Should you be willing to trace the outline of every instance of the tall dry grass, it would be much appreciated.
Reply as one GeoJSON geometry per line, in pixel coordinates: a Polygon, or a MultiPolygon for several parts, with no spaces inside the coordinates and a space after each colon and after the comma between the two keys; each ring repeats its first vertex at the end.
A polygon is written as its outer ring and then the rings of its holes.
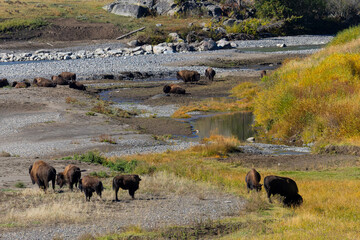
{"type": "Polygon", "coordinates": [[[305,142],[323,141],[337,143],[353,142],[360,134],[360,94],[360,56],[359,52],[360,46],[360,38],[343,45],[331,46],[303,60],[291,60],[273,74],[265,79],[265,89],[259,93],[255,100],[254,111],[257,125],[264,135],[285,140],[295,135],[299,136],[305,142]]]}

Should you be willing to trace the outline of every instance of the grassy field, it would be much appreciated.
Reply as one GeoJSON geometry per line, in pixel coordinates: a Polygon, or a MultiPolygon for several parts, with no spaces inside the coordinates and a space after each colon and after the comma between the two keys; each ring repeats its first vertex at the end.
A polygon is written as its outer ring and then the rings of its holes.
{"type": "MultiPolygon", "coordinates": [[[[290,177],[297,182],[300,193],[304,199],[303,205],[297,209],[283,207],[278,201],[272,204],[268,203],[265,192],[248,194],[245,185],[244,179],[248,170],[239,165],[218,161],[227,157],[237,144],[236,140],[213,136],[208,142],[201,146],[194,147],[186,151],[155,154],[138,155],[121,158],[121,161],[137,161],[139,167],[135,167],[131,172],[144,173],[145,168],[152,168],[152,172],[166,172],[182,178],[204,183],[221,188],[228,192],[245,197],[248,201],[245,209],[236,216],[222,221],[209,223],[213,229],[222,229],[221,225],[233,226],[232,230],[224,231],[219,230],[219,234],[225,239],[357,239],[360,229],[360,204],[358,200],[360,196],[360,186],[358,182],[360,174],[359,168],[351,167],[341,167],[341,164],[336,168],[319,171],[310,170],[306,171],[280,171],[273,169],[256,168],[263,177],[272,174],[290,177]]],[[[126,239],[130,236],[136,236],[140,239],[155,239],[169,232],[169,228],[151,232],[137,228],[117,234],[100,238],[101,239],[126,239]]],[[[209,238],[216,236],[209,231],[203,234],[209,238]]],[[[119,161],[116,157],[105,160],[114,162],[119,161]]],[[[189,238],[201,235],[187,235],[185,239],[189,238]]],[[[196,227],[201,229],[205,223],[196,227]]]]}

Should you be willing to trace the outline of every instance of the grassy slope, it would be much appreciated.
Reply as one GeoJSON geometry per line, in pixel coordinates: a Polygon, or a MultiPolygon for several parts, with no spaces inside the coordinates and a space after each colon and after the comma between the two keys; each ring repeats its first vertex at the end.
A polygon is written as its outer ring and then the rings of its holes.
{"type": "Polygon", "coordinates": [[[322,141],[328,143],[335,143],[360,144],[360,100],[360,56],[359,52],[360,46],[359,26],[340,34],[330,45],[321,51],[302,60],[295,60],[289,61],[273,74],[264,80],[265,85],[264,90],[259,93],[255,101],[255,107],[256,122],[268,136],[286,139],[297,134],[305,142],[322,141]]]}

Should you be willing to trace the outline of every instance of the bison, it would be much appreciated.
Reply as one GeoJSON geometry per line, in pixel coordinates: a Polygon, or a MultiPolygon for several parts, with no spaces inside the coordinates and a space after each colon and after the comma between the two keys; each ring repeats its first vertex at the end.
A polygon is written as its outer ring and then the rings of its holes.
{"type": "Polygon", "coordinates": [[[205,72],[205,76],[211,81],[213,81],[214,77],[216,73],[215,70],[214,70],[210,67],[206,69],[205,72]]]}
{"type": "Polygon", "coordinates": [[[33,184],[37,183],[40,189],[43,189],[45,193],[46,191],[49,186],[49,181],[52,181],[52,186],[53,190],[55,190],[55,186],[56,170],[51,166],[45,162],[40,160],[35,162],[29,167],[29,172],[31,180],[33,184]]]}
{"type": "Polygon", "coordinates": [[[86,87],[82,84],[76,81],[71,81],[69,84],[69,88],[78,89],[76,90],[81,90],[85,91],[86,89],[86,87]]]}
{"type": "Polygon", "coordinates": [[[102,182],[98,179],[99,178],[88,176],[86,176],[79,180],[79,189],[84,192],[86,199],[86,201],[90,201],[90,199],[92,196],[93,192],[96,192],[99,197],[101,198],[102,191],[104,190],[102,182]]]}
{"type": "Polygon", "coordinates": [[[36,78],[34,78],[33,83],[35,85],[39,87],[56,87],[56,83],[55,83],[48,79],[40,77],[36,78]]]}
{"type": "Polygon", "coordinates": [[[262,78],[266,76],[267,74],[266,70],[262,70],[260,74],[261,79],[262,78]]]}
{"type": "Polygon", "coordinates": [[[73,191],[73,187],[74,183],[76,188],[81,176],[81,172],[79,167],[69,164],[71,165],[66,166],[63,172],[58,173],[56,178],[56,182],[62,189],[63,185],[68,184],[71,191],[73,191]]]}
{"type": "Polygon", "coordinates": [[[27,88],[31,86],[30,81],[26,79],[22,80],[24,81],[18,82],[16,81],[12,82],[12,87],[19,88],[27,88]]]}
{"type": "Polygon", "coordinates": [[[58,77],[60,77],[64,79],[64,80],[71,81],[75,81],[76,79],[76,74],[71,72],[63,72],[59,74],[58,77]]]}
{"type": "Polygon", "coordinates": [[[5,78],[1,79],[0,80],[0,88],[7,86],[9,86],[9,83],[7,79],[5,78]]]}
{"type": "Polygon", "coordinates": [[[177,72],[177,79],[179,80],[183,80],[185,83],[190,82],[196,82],[200,80],[200,75],[197,71],[183,70],[182,70],[177,72]]]}
{"type": "Polygon", "coordinates": [[[263,184],[260,184],[261,177],[259,173],[253,168],[247,173],[247,174],[245,178],[246,186],[247,184],[248,194],[251,190],[255,189],[257,191],[261,191],[262,185],[263,184]]]}
{"type": "Polygon", "coordinates": [[[186,93],[185,89],[181,88],[179,85],[175,84],[166,84],[163,88],[163,92],[166,93],[184,94],[186,93]]]}
{"type": "Polygon", "coordinates": [[[129,194],[134,200],[134,196],[135,192],[139,187],[139,183],[141,180],[139,176],[135,174],[132,174],[128,175],[122,175],[114,177],[112,186],[114,191],[115,191],[115,201],[119,201],[118,198],[118,194],[119,188],[126,190],[129,190],[129,194]]]}
{"type": "Polygon", "coordinates": [[[59,76],[53,76],[52,75],[51,80],[58,85],[69,85],[69,81],[59,76]]]}
{"type": "Polygon", "coordinates": [[[290,178],[271,175],[264,178],[264,186],[268,196],[270,203],[271,201],[270,196],[273,195],[278,194],[283,197],[283,204],[290,207],[291,206],[297,206],[301,205],[303,201],[302,197],[298,193],[298,188],[296,182],[290,178]]]}

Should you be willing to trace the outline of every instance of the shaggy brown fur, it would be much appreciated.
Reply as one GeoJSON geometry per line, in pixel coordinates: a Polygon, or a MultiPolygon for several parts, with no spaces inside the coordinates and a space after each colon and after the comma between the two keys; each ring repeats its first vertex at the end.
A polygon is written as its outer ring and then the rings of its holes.
{"type": "Polygon", "coordinates": [[[78,89],[76,90],[81,90],[85,91],[86,89],[86,87],[82,84],[76,81],[71,81],[69,84],[69,88],[78,89]]]}
{"type": "Polygon", "coordinates": [[[58,85],[69,85],[69,81],[64,79],[65,78],[63,78],[59,76],[52,76],[51,80],[58,85]]]}
{"type": "Polygon", "coordinates": [[[45,193],[46,191],[49,186],[49,181],[52,181],[52,186],[53,190],[55,190],[55,186],[56,170],[51,166],[43,161],[39,160],[32,164],[29,168],[29,173],[33,184],[37,183],[39,187],[40,188],[44,190],[45,193]]]}
{"type": "Polygon", "coordinates": [[[63,72],[57,76],[59,76],[59,77],[63,78],[63,79],[68,81],[72,80],[75,81],[76,79],[76,74],[71,72],[63,72]]]}
{"type": "Polygon", "coordinates": [[[178,80],[182,79],[185,83],[188,82],[196,82],[200,80],[200,75],[197,71],[183,70],[182,70],[177,72],[177,78],[178,80]]]}
{"type": "Polygon", "coordinates": [[[256,189],[256,191],[261,191],[262,185],[263,184],[260,184],[261,177],[259,173],[253,168],[247,174],[245,178],[246,185],[247,185],[248,192],[249,194],[250,190],[256,189]]]}
{"type": "Polygon", "coordinates": [[[12,82],[12,87],[19,88],[27,88],[31,86],[30,81],[26,79],[20,82],[18,82],[16,81],[12,82]]]}
{"type": "Polygon", "coordinates": [[[36,78],[34,78],[33,84],[39,87],[56,87],[56,83],[55,83],[48,79],[40,77],[36,78]]]}
{"type": "Polygon", "coordinates": [[[68,184],[71,191],[73,191],[73,187],[74,183],[76,188],[81,176],[81,172],[79,167],[69,164],[71,165],[66,166],[64,172],[62,172],[58,173],[56,179],[56,183],[62,188],[63,185],[68,184]]]}
{"type": "Polygon", "coordinates": [[[98,196],[100,196],[101,199],[101,195],[104,188],[102,183],[98,178],[89,176],[86,176],[79,180],[79,189],[85,193],[86,201],[90,201],[90,199],[92,196],[93,192],[96,192],[98,196]]]}
{"type": "Polygon", "coordinates": [[[134,174],[130,174],[132,175],[122,175],[114,177],[112,186],[114,191],[115,191],[115,201],[119,201],[118,198],[118,194],[119,188],[126,190],[129,190],[129,194],[134,200],[134,196],[135,192],[139,187],[139,183],[141,180],[139,176],[134,174]]]}
{"type": "Polygon", "coordinates": [[[211,81],[213,81],[214,77],[216,73],[215,70],[214,70],[210,67],[206,69],[205,72],[205,76],[211,81]]]}
{"type": "Polygon", "coordinates": [[[290,178],[271,175],[264,178],[264,186],[269,200],[271,203],[271,195],[275,195],[278,194],[283,197],[283,201],[282,199],[284,205],[289,207],[294,206],[292,207],[300,206],[303,202],[303,198],[298,193],[298,188],[296,182],[290,178]]]}
{"type": "Polygon", "coordinates": [[[184,89],[180,86],[176,84],[166,84],[163,88],[164,93],[171,93],[180,94],[184,94],[186,93],[185,89],[184,89]]]}
{"type": "Polygon", "coordinates": [[[0,88],[7,86],[9,86],[9,83],[7,79],[5,78],[1,79],[0,80],[0,88]]]}
{"type": "Polygon", "coordinates": [[[266,70],[262,70],[260,74],[261,79],[262,78],[266,76],[267,74],[266,70]]]}

